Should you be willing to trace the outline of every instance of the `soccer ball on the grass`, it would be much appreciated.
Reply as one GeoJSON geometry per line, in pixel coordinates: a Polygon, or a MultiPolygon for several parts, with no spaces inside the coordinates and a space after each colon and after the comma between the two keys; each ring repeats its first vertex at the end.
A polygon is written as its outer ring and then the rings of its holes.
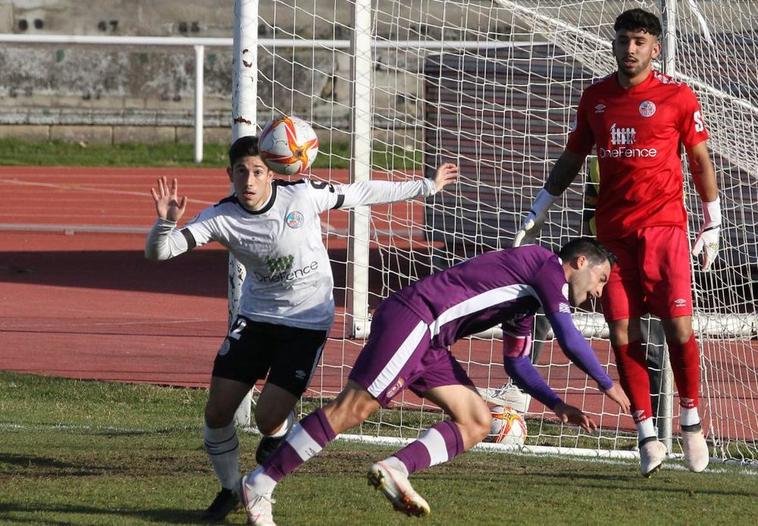
{"type": "Polygon", "coordinates": [[[315,132],[309,123],[297,117],[285,115],[268,123],[264,128],[259,137],[259,150],[261,158],[268,168],[277,173],[284,175],[294,175],[301,174],[311,166],[318,152],[319,142],[315,132]]]}
{"type": "Polygon", "coordinates": [[[517,445],[523,445],[527,437],[527,428],[526,423],[522,416],[510,407],[496,406],[491,409],[491,427],[490,432],[486,440],[488,442],[517,445]]]}

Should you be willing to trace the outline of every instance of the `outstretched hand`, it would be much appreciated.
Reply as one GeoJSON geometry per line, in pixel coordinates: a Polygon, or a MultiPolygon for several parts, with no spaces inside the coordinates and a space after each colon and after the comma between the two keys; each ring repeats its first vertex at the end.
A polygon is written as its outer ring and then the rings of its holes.
{"type": "Polygon", "coordinates": [[[157,179],[159,189],[151,188],[151,193],[155,204],[157,215],[162,219],[177,222],[183,215],[186,209],[188,200],[186,196],[178,197],[178,184],[176,178],[172,179],[171,185],[169,185],[165,176],[157,179]]]}
{"type": "Polygon", "coordinates": [[[518,247],[524,244],[533,244],[542,224],[536,225],[536,214],[532,211],[530,211],[523,220],[521,225],[514,238],[513,247],[518,247]]]}
{"type": "Polygon", "coordinates": [[[579,409],[573,406],[560,402],[553,410],[560,420],[564,423],[568,423],[579,426],[587,432],[591,433],[597,429],[597,424],[579,409]]]}
{"type": "Polygon", "coordinates": [[[538,194],[528,213],[524,218],[520,227],[515,236],[513,246],[518,247],[524,244],[531,244],[535,242],[536,237],[539,233],[547,217],[549,208],[558,197],[549,193],[544,187],[538,194]]]}
{"type": "Polygon", "coordinates": [[[604,392],[608,397],[619,405],[623,413],[629,414],[630,410],[630,400],[619,385],[614,382],[612,386],[604,392]]]}
{"type": "Polygon", "coordinates": [[[454,182],[458,176],[458,168],[456,164],[452,163],[444,163],[437,168],[437,169],[433,180],[436,186],[436,191],[439,192],[447,185],[454,182]]]}

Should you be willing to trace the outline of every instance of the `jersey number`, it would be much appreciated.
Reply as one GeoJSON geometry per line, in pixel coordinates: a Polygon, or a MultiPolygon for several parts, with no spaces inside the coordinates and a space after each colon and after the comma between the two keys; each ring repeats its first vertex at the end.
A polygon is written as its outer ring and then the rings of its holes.
{"type": "Polygon", "coordinates": [[[238,317],[235,321],[233,326],[229,333],[228,337],[235,340],[239,340],[241,336],[242,331],[245,329],[247,321],[245,318],[238,317]]]}
{"type": "Polygon", "coordinates": [[[333,185],[329,183],[324,181],[320,181],[310,180],[310,183],[312,187],[318,190],[323,190],[324,188],[328,188],[330,192],[334,193],[335,191],[333,185]]]}
{"type": "Polygon", "coordinates": [[[700,132],[704,131],[705,127],[702,117],[701,113],[699,110],[694,112],[693,117],[693,118],[695,122],[695,131],[699,133],[700,132]]]}

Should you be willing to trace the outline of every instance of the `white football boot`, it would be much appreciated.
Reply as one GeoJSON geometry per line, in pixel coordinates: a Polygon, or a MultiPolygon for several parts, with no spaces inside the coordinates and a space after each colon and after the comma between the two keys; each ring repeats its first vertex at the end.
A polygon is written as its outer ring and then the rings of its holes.
{"type": "Polygon", "coordinates": [[[666,456],[667,452],[666,446],[661,442],[657,440],[651,440],[639,447],[640,463],[640,472],[645,477],[649,477],[660,468],[666,456]]]}
{"type": "Polygon", "coordinates": [[[380,461],[372,465],[368,473],[368,478],[369,484],[382,491],[383,493],[392,504],[395,510],[400,511],[409,516],[422,516],[430,514],[430,507],[426,500],[422,497],[413,489],[406,476],[401,472],[380,461]]]}
{"type": "Polygon", "coordinates": [[[696,431],[682,431],[682,447],[686,464],[689,469],[694,472],[701,472],[706,468],[709,462],[709,450],[702,430],[696,431]]]}
{"type": "Polygon", "coordinates": [[[247,515],[248,524],[252,526],[276,526],[273,518],[272,505],[274,501],[271,497],[255,493],[253,489],[246,484],[247,474],[240,479],[239,496],[247,515]]]}
{"type": "Polygon", "coordinates": [[[512,408],[517,412],[523,414],[528,412],[529,405],[531,400],[531,396],[523,391],[510,380],[505,384],[498,388],[494,388],[478,389],[480,396],[487,402],[512,408]]]}

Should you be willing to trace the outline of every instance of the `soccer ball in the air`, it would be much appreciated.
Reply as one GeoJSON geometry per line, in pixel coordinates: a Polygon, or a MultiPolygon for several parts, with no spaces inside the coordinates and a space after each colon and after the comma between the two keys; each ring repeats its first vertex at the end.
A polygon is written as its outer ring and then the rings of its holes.
{"type": "Polygon", "coordinates": [[[259,137],[259,150],[261,158],[268,168],[277,173],[284,175],[294,175],[301,174],[311,166],[318,152],[319,142],[314,130],[306,121],[294,116],[283,116],[268,123],[264,128],[259,137]]]}
{"type": "Polygon", "coordinates": [[[526,423],[522,416],[510,407],[496,406],[491,409],[491,427],[490,432],[486,440],[488,442],[517,445],[523,445],[527,437],[527,428],[526,423]]]}

